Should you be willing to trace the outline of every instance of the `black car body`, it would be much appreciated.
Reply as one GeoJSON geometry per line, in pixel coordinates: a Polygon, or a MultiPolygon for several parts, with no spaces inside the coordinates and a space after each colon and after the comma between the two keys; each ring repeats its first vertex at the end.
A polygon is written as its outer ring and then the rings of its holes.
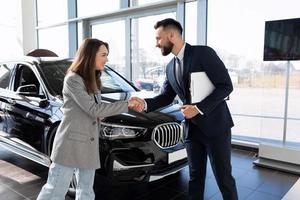
{"type": "MultiPolygon", "coordinates": [[[[61,93],[66,70],[72,62],[68,59],[48,58],[39,58],[27,56],[19,60],[14,61],[0,62],[0,142],[4,147],[43,165],[49,166],[51,162],[49,158],[56,130],[63,116],[61,109],[63,102],[61,93]]],[[[187,165],[186,153],[183,141],[183,116],[178,105],[174,104],[154,112],[146,113],[139,113],[132,111],[104,119],[101,125],[100,142],[100,149],[101,169],[97,170],[97,174],[108,177],[110,181],[118,183],[146,182],[155,180],[178,171],[187,165]]],[[[109,102],[128,99],[130,96],[149,97],[149,92],[140,91],[127,80],[107,66],[101,77],[103,86],[102,93],[102,100],[109,102]]]]}

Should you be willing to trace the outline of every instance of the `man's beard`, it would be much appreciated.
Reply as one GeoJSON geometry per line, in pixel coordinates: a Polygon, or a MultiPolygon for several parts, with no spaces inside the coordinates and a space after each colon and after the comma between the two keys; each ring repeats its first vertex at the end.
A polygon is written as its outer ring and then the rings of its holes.
{"type": "Polygon", "coordinates": [[[169,41],[168,42],[165,46],[162,47],[161,51],[163,56],[166,56],[170,54],[173,48],[174,44],[169,41]]]}

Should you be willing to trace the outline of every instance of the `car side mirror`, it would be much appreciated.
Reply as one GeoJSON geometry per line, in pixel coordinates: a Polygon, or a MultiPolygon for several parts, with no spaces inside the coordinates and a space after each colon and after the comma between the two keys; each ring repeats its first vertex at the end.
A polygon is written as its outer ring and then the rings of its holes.
{"type": "Polygon", "coordinates": [[[18,87],[16,92],[18,93],[16,94],[27,96],[35,96],[39,93],[38,92],[36,85],[32,84],[28,84],[30,85],[23,85],[18,87]]]}
{"type": "Polygon", "coordinates": [[[48,107],[49,105],[49,101],[46,99],[44,99],[39,102],[39,107],[44,108],[48,107]]]}

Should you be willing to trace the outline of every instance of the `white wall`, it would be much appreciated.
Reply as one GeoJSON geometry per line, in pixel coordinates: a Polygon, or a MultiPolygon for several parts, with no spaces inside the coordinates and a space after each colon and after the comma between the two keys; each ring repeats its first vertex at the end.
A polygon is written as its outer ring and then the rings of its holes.
{"type": "Polygon", "coordinates": [[[25,0],[21,1],[20,0],[21,12],[21,19],[19,20],[20,24],[19,25],[20,29],[22,29],[20,33],[20,37],[22,40],[23,53],[26,54],[32,50],[37,48],[37,39],[35,27],[36,23],[36,11],[35,0],[25,0]]]}

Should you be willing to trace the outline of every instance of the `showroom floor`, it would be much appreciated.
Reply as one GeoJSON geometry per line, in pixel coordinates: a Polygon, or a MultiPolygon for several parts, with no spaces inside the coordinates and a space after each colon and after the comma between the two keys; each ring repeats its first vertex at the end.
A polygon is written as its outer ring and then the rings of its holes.
{"type": "MultiPolygon", "coordinates": [[[[236,179],[238,190],[240,200],[246,199],[249,200],[281,200],[285,195],[296,182],[300,176],[267,169],[255,167],[252,163],[255,158],[255,153],[243,150],[233,149],[232,156],[233,174],[236,179]]],[[[47,175],[47,168],[33,162],[10,152],[6,150],[0,144],[0,200],[14,200],[35,199],[42,186],[45,182],[47,175]]],[[[156,200],[160,199],[171,200],[183,200],[187,198],[188,169],[186,168],[178,173],[161,180],[149,184],[145,184],[115,187],[99,183],[96,184],[96,199],[107,200],[135,200],[156,200]]],[[[205,199],[216,200],[222,199],[210,167],[209,166],[206,183],[205,199]]],[[[73,198],[66,197],[67,200],[71,200],[73,198]]]]}

